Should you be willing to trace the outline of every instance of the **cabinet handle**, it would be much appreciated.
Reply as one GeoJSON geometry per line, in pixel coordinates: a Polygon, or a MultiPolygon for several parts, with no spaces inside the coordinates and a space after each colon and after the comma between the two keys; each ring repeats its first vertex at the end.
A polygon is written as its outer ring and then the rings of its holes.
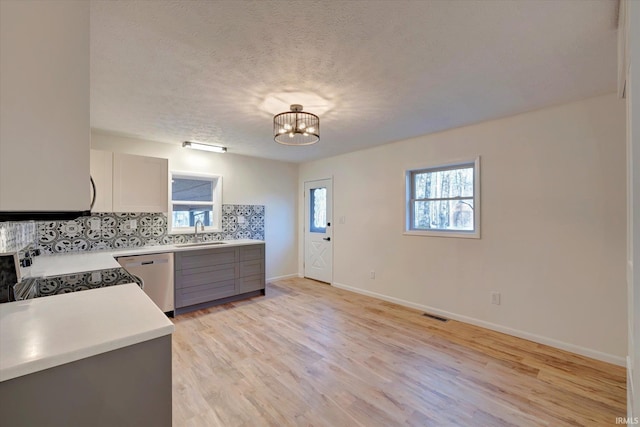
{"type": "Polygon", "coordinates": [[[96,186],[94,181],[92,177],[90,175],[90,181],[93,192],[92,198],[90,206],[90,210],[92,210],[95,204],[96,200],[97,193],[96,190],[96,186]]]}
{"type": "Polygon", "coordinates": [[[323,238],[323,240],[328,241],[332,240],[331,239],[330,237],[325,237],[327,238],[323,238]]]}

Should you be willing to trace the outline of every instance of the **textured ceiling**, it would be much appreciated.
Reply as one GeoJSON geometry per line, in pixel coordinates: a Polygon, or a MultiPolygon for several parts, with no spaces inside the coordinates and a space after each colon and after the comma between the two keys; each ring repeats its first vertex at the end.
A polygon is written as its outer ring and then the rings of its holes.
{"type": "Polygon", "coordinates": [[[298,162],[324,157],[614,91],[616,87],[617,0],[585,0],[309,1],[91,1],[91,127],[127,135],[177,144],[190,139],[225,145],[233,153],[298,162]],[[321,142],[307,147],[285,147],[273,142],[272,116],[264,105],[273,105],[273,97],[282,104],[301,103],[300,96],[318,105],[305,105],[305,111],[321,110],[321,142]],[[289,93],[297,93],[291,100],[285,99],[289,93]]]}

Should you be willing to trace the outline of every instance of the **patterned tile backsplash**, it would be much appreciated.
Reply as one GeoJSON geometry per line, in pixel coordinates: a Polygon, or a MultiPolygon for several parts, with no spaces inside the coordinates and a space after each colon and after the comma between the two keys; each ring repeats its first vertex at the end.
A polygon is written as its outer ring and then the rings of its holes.
{"type": "MultiPolygon", "coordinates": [[[[166,213],[97,213],[90,216],[68,221],[49,221],[37,223],[37,245],[47,254],[137,247],[190,242],[195,234],[168,234],[168,223],[166,213]],[[134,218],[137,224],[135,228],[131,227],[131,222],[134,218]]],[[[265,207],[261,205],[222,205],[222,232],[199,233],[203,241],[246,239],[244,238],[264,240],[264,219],[265,207]]]]}
{"type": "Polygon", "coordinates": [[[36,240],[36,223],[33,221],[26,221],[24,222],[0,222],[0,253],[5,253],[16,252],[24,248],[30,244],[34,244],[36,240]]]}

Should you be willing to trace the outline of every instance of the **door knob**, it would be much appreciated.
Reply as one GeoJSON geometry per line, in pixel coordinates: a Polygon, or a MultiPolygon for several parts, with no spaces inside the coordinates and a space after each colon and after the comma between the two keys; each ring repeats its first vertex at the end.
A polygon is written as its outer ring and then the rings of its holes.
{"type": "Polygon", "coordinates": [[[323,238],[323,240],[328,241],[332,240],[331,239],[330,237],[325,237],[327,238],[323,238]]]}

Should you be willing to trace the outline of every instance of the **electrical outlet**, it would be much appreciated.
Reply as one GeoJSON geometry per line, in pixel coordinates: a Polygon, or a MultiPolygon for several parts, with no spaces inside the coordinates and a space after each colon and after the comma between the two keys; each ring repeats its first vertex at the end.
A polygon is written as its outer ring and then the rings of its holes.
{"type": "Polygon", "coordinates": [[[100,219],[92,219],[89,221],[90,229],[93,231],[99,231],[101,227],[101,223],[100,219]]]}
{"type": "Polygon", "coordinates": [[[245,222],[245,217],[243,216],[238,216],[237,221],[238,224],[244,224],[245,222]]]}
{"type": "Polygon", "coordinates": [[[499,292],[491,292],[491,303],[495,305],[500,305],[501,303],[501,296],[499,292]]]}
{"type": "Polygon", "coordinates": [[[375,271],[371,270],[373,271],[370,271],[370,277],[371,279],[375,279],[375,271]]]}
{"type": "Polygon", "coordinates": [[[131,219],[130,222],[130,227],[133,231],[134,230],[137,228],[137,220],[135,219],[131,219]]]}

